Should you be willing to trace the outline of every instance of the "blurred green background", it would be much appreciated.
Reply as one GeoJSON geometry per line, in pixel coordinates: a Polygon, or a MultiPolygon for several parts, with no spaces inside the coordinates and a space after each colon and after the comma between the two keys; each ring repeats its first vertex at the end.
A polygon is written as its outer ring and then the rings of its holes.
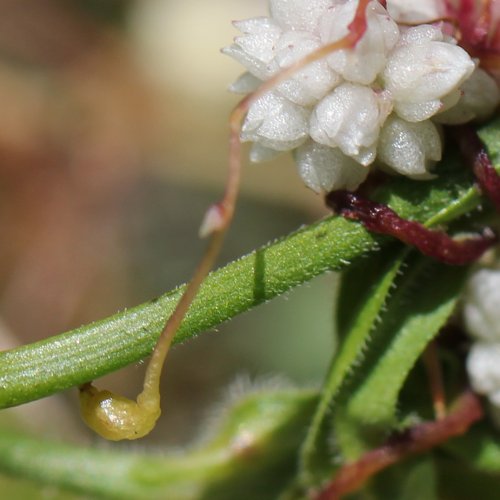
{"type": "MultiPolygon", "coordinates": [[[[22,0],[0,0],[0,215],[3,237],[0,246],[0,349],[6,349],[53,335],[132,306],[170,289],[188,279],[204,248],[196,233],[205,208],[223,192],[227,159],[228,115],[238,98],[225,90],[242,69],[218,51],[236,35],[230,20],[267,14],[265,0],[22,0]]],[[[193,440],[212,405],[221,399],[230,384],[238,377],[254,379],[279,375],[298,385],[320,384],[333,348],[333,322],[334,276],[330,275],[292,292],[174,350],[165,371],[162,420],[155,432],[137,446],[161,449],[193,440]]],[[[301,184],[290,156],[267,164],[245,165],[242,192],[235,221],[226,242],[221,263],[235,258],[326,214],[321,200],[301,184]]],[[[57,439],[100,444],[79,420],[75,391],[0,413],[0,425],[13,425],[57,439]]],[[[97,385],[135,397],[141,386],[144,366],[136,365],[97,381],[97,385]]],[[[17,498],[59,498],[57,491],[27,487],[17,498]]],[[[5,493],[21,485],[6,479],[0,488],[5,493]]]]}

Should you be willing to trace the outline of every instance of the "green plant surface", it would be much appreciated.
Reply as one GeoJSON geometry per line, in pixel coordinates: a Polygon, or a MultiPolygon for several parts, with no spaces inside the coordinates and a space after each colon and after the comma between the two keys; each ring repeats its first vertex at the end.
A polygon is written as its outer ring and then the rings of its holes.
{"type": "MultiPolygon", "coordinates": [[[[145,357],[150,353],[163,326],[184,288],[180,287],[176,290],[140,306],[127,310],[112,317],[42,341],[13,350],[0,353],[0,407],[7,407],[33,400],[96,378],[145,357]]],[[[328,270],[342,269],[355,260],[378,247],[379,238],[372,236],[357,224],[333,217],[299,231],[283,240],[261,249],[211,274],[204,284],[174,341],[181,342],[230,318],[278,295],[328,270]]]]}
{"type": "MultiPolygon", "coordinates": [[[[333,216],[300,230],[272,244],[262,248],[212,273],[205,282],[175,338],[174,343],[182,342],[280,294],[329,270],[342,270],[389,242],[390,238],[371,234],[358,223],[333,216]]],[[[171,313],[184,288],[180,287],[159,298],[117,314],[111,317],[29,345],[0,353],[0,408],[13,406],[37,399],[97,378],[141,359],[149,355],[167,318],[171,313]]],[[[443,222],[460,213],[460,207],[480,204],[480,196],[471,183],[470,173],[464,170],[454,157],[441,164],[442,174],[434,182],[417,183],[407,179],[393,178],[375,193],[378,199],[389,201],[392,207],[404,217],[435,224],[443,222]]]]}
{"type": "Polygon", "coordinates": [[[486,422],[483,422],[477,425],[466,434],[460,437],[449,441],[444,447],[447,452],[452,456],[459,459],[479,472],[500,474],[500,437],[497,430],[486,422]]]}
{"type": "Polygon", "coordinates": [[[436,335],[456,307],[467,272],[467,268],[448,266],[404,250],[397,253],[384,252],[384,258],[376,257],[362,267],[351,269],[345,273],[339,296],[338,312],[340,336],[343,340],[321,392],[322,396],[301,452],[301,481],[306,487],[331,474],[333,458],[340,454],[345,461],[357,460],[364,452],[381,444],[390,429],[398,425],[397,410],[398,396],[408,375],[430,340],[436,335]],[[361,282],[361,272],[365,278],[361,282]]]}
{"type": "MultiPolygon", "coordinates": [[[[406,500],[439,500],[438,485],[435,461],[431,455],[428,455],[414,458],[390,468],[375,476],[371,482],[369,490],[370,494],[376,498],[406,500]]],[[[367,495],[365,491],[359,495],[360,499],[367,495]]]]}
{"type": "Polygon", "coordinates": [[[200,445],[168,454],[151,453],[145,454],[80,447],[47,441],[0,429],[0,468],[7,473],[47,484],[106,498],[149,499],[228,499],[240,498],[250,500],[254,498],[273,499],[295,473],[295,454],[300,443],[317,400],[317,393],[313,391],[258,387],[230,402],[218,414],[200,445]]]}
{"type": "MultiPolygon", "coordinates": [[[[2,430],[0,442],[0,468],[5,472],[91,494],[123,498],[229,498],[273,494],[292,483],[288,492],[297,492],[296,473],[305,488],[334,471],[334,459],[353,460],[369,448],[378,445],[392,428],[398,427],[398,396],[416,360],[454,310],[468,267],[446,266],[412,252],[389,238],[370,234],[360,224],[334,216],[300,230],[212,273],[204,284],[174,342],[182,342],[329,270],[344,270],[343,282],[339,296],[339,334],[342,345],[333,360],[321,394],[279,391],[269,399],[265,394],[234,405],[217,431],[202,446],[184,451],[183,456],[145,456],[79,448],[46,442],[2,430]]],[[[8,407],[36,399],[96,378],[149,355],[166,320],[183,290],[182,286],[154,300],[98,322],[21,348],[0,353],[0,407],[8,407]]],[[[404,217],[420,221],[429,226],[448,223],[479,206],[481,200],[470,175],[453,153],[440,164],[436,180],[421,183],[394,177],[374,192],[375,199],[386,202],[404,217]]],[[[482,133],[495,160],[499,151],[497,121],[482,133]]],[[[495,447],[491,439],[484,444],[482,455],[490,457],[489,471],[497,471],[495,447]]],[[[470,445],[464,442],[444,451],[465,461],[470,445]]],[[[415,470],[418,478],[430,467],[428,463],[415,470]]]]}
{"type": "Polygon", "coordinates": [[[396,252],[387,252],[375,256],[369,261],[346,271],[342,278],[342,284],[338,298],[337,311],[338,334],[343,341],[335,357],[321,392],[321,398],[312,421],[308,434],[301,451],[301,481],[306,484],[313,482],[318,470],[327,467],[326,474],[330,472],[331,445],[330,441],[332,412],[335,406],[335,400],[342,384],[354,368],[355,363],[360,362],[369,343],[371,331],[375,322],[379,319],[405,255],[409,252],[405,249],[400,249],[396,252]]]}
{"type": "MultiPolygon", "coordinates": [[[[398,395],[409,372],[427,344],[437,333],[454,309],[467,273],[466,269],[456,269],[431,263],[426,259],[402,265],[409,252],[404,250],[387,251],[344,270],[337,308],[338,333],[342,340],[321,392],[322,396],[301,451],[301,482],[306,485],[316,481],[317,477],[330,472],[333,458],[341,451],[346,459],[355,459],[365,450],[370,448],[370,443],[364,441],[361,435],[369,426],[382,428],[375,435],[384,435],[385,430],[394,424],[398,395]],[[344,399],[339,393],[342,384],[346,384],[344,399]],[[332,428],[335,422],[339,427],[335,433],[332,428]],[[334,417],[336,410],[344,417],[334,417]],[[359,381],[360,387],[356,387],[353,378],[359,381]]],[[[426,225],[442,224],[466,212],[477,205],[477,192],[452,181],[447,190],[455,193],[455,200],[427,220],[426,225]]],[[[404,205],[408,199],[415,200],[406,190],[411,186],[403,182],[395,187],[382,187],[378,194],[379,199],[398,207],[400,214],[410,208],[404,205]]],[[[496,160],[500,151],[495,125],[483,131],[482,138],[487,141],[492,160],[496,160]]],[[[441,174],[449,180],[449,171],[453,171],[455,158],[442,165],[441,174]]],[[[414,217],[423,221],[423,214],[415,212],[414,217]]],[[[430,199],[434,193],[433,189],[428,186],[430,199]]],[[[426,199],[419,207],[426,207],[426,199]]]]}
{"type": "Polygon", "coordinates": [[[443,459],[436,463],[439,492],[439,498],[446,500],[469,500],[473,499],[490,500],[497,500],[499,496],[500,486],[500,476],[497,469],[496,474],[489,474],[478,471],[466,464],[462,463],[458,463],[454,460],[448,459],[443,459]]]}
{"type": "Polygon", "coordinates": [[[390,429],[398,426],[397,407],[399,393],[411,370],[429,342],[434,338],[453,312],[458,301],[467,273],[467,268],[446,266],[421,256],[406,261],[407,270],[396,278],[394,289],[378,319],[373,325],[367,345],[360,353],[355,372],[347,379],[334,407],[334,432],[339,450],[348,462],[357,459],[366,451],[381,444],[390,429]]]}

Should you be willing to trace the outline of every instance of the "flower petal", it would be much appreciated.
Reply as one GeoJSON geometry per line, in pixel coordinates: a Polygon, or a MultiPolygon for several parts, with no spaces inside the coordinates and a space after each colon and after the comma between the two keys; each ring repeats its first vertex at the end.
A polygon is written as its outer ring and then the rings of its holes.
{"type": "Polygon", "coordinates": [[[292,149],[300,145],[307,139],[309,111],[289,101],[275,92],[268,92],[251,105],[243,124],[241,136],[242,140],[258,142],[263,146],[279,151],[292,149]]]}
{"type": "MultiPolygon", "coordinates": [[[[320,99],[325,96],[327,92],[340,83],[341,79],[329,66],[325,60],[321,60],[308,65],[302,70],[298,72],[290,79],[282,83],[277,87],[280,93],[292,101],[300,105],[309,106],[314,104],[320,99]]],[[[320,47],[321,43],[318,38],[309,33],[298,31],[291,31],[283,35],[278,42],[276,46],[276,55],[275,60],[279,68],[285,68],[302,59],[306,56],[320,47]]]]}
{"type": "MultiPolygon", "coordinates": [[[[346,49],[333,52],[327,59],[331,68],[343,76],[346,80],[367,85],[373,82],[385,66],[387,54],[395,45],[399,37],[399,30],[397,25],[387,14],[386,10],[376,1],[371,1],[367,9],[367,30],[354,49],[346,49]]],[[[348,2],[335,5],[321,18],[320,27],[321,40],[325,44],[339,40],[348,34],[348,26],[354,18],[357,2],[348,2]]]]}
{"type": "Polygon", "coordinates": [[[494,79],[481,69],[477,68],[474,72],[471,77],[467,79],[461,87],[461,97],[456,105],[435,116],[435,121],[446,124],[462,124],[472,120],[483,120],[489,117],[498,106],[500,99],[500,93],[497,85],[494,79]]]}
{"type": "Polygon", "coordinates": [[[446,8],[442,0],[420,0],[417,2],[405,0],[387,0],[387,9],[392,18],[396,20],[398,23],[415,24],[419,24],[433,22],[443,17],[446,13],[446,8]]]}
{"type": "Polygon", "coordinates": [[[494,269],[482,269],[473,274],[468,283],[465,294],[464,317],[467,330],[471,335],[482,340],[500,342],[500,321],[498,321],[499,316],[500,290],[500,270],[494,269]]]}
{"type": "MultiPolygon", "coordinates": [[[[391,54],[388,60],[383,76],[385,87],[391,94],[396,102],[419,103],[437,100],[442,98],[459,87],[473,72],[475,65],[469,55],[461,48],[453,44],[439,41],[431,41],[419,37],[415,42],[407,43],[403,40],[391,54]]],[[[422,30],[416,32],[417,28],[411,28],[407,33],[411,32],[415,35],[421,34],[422,30]]],[[[407,40],[412,38],[408,35],[407,40]]]]}
{"type": "Polygon", "coordinates": [[[377,153],[379,160],[393,170],[406,176],[423,178],[427,177],[429,170],[433,163],[441,159],[442,147],[440,135],[435,125],[429,120],[417,123],[410,123],[394,115],[390,116],[385,123],[380,134],[377,153]]]}
{"type": "Polygon", "coordinates": [[[270,0],[270,12],[272,17],[285,29],[315,32],[319,19],[332,4],[332,0],[270,0]]]}
{"type": "Polygon", "coordinates": [[[396,101],[394,104],[394,110],[401,118],[409,122],[419,122],[427,120],[436,114],[443,108],[442,100],[436,99],[435,100],[425,101],[416,103],[404,101],[396,101]]]}
{"type": "Polygon", "coordinates": [[[252,145],[249,156],[250,156],[250,161],[254,163],[258,163],[271,160],[277,156],[282,152],[264,146],[257,142],[252,145]]]}
{"type": "Polygon", "coordinates": [[[317,193],[328,192],[338,189],[342,189],[355,190],[367,177],[369,170],[342,153],[340,149],[336,148],[331,148],[317,143],[313,141],[309,141],[297,149],[294,154],[299,173],[306,185],[317,193]]]}
{"type": "Polygon", "coordinates": [[[234,24],[244,35],[236,37],[233,44],[222,49],[222,53],[230,56],[246,67],[246,69],[259,79],[264,80],[268,78],[275,72],[277,68],[271,64],[274,57],[274,47],[282,32],[278,25],[270,18],[261,17],[242,21],[235,22],[234,24]]]}
{"type": "MultiPolygon", "coordinates": [[[[365,148],[369,148],[376,143],[380,129],[390,111],[384,99],[368,87],[350,83],[346,83],[339,86],[330,94],[318,103],[312,113],[310,127],[310,135],[317,142],[332,147],[338,147],[346,154],[352,157],[362,154],[365,148]]],[[[367,160],[366,164],[372,162],[367,160]]]]}
{"type": "Polygon", "coordinates": [[[467,370],[473,389],[480,394],[487,395],[497,393],[500,389],[500,343],[480,342],[474,343],[469,353],[467,360],[467,370]]]}
{"type": "Polygon", "coordinates": [[[249,72],[245,72],[234,82],[230,85],[229,90],[234,93],[243,94],[248,94],[254,91],[262,84],[262,80],[257,78],[249,72]]]}

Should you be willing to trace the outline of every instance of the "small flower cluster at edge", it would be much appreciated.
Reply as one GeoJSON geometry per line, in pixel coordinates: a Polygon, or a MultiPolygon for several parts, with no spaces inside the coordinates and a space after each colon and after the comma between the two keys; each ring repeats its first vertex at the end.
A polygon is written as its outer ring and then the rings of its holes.
{"type": "MultiPolygon", "coordinates": [[[[366,9],[367,30],[354,47],[332,52],[323,59],[310,64],[251,104],[242,127],[241,140],[252,142],[251,161],[265,161],[284,151],[292,151],[301,177],[307,186],[317,192],[326,192],[336,189],[355,189],[365,180],[371,166],[417,179],[432,179],[432,167],[442,156],[441,124],[459,124],[487,118],[497,106],[500,96],[497,84],[457,42],[446,24],[432,21],[441,17],[440,5],[433,0],[410,2],[406,0],[388,0],[386,9],[377,0],[371,0],[366,9]]],[[[242,34],[222,51],[242,64],[247,70],[231,87],[232,91],[245,94],[254,91],[263,82],[323,46],[339,40],[347,34],[358,5],[358,0],[269,0],[270,15],[236,22],[235,26],[242,34]]]]}

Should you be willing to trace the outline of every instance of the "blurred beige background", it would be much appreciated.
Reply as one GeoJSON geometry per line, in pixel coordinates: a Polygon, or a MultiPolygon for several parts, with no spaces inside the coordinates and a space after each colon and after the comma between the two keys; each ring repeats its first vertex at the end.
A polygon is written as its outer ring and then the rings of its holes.
{"type": "MultiPolygon", "coordinates": [[[[266,14],[265,0],[106,0],[0,0],[0,219],[3,236],[0,245],[0,349],[48,337],[146,300],[187,280],[204,247],[197,237],[197,229],[204,209],[222,193],[227,159],[228,113],[238,100],[225,89],[243,70],[218,51],[236,35],[230,20],[266,14]]],[[[158,447],[189,442],[212,402],[219,400],[227,385],[240,374],[256,377],[280,374],[297,384],[319,384],[326,368],[332,343],[333,278],[328,276],[222,326],[216,335],[210,333],[175,349],[168,362],[164,387],[164,417],[148,442],[158,447]]],[[[325,214],[322,200],[303,186],[288,155],[272,163],[244,166],[242,194],[234,224],[220,262],[230,260],[325,214]]],[[[79,441],[99,441],[88,433],[77,416],[75,390],[62,395],[2,413],[0,423],[22,416],[25,425],[46,435],[79,441]]],[[[143,366],[137,365],[98,381],[97,385],[134,396],[142,384],[143,366]]]]}

